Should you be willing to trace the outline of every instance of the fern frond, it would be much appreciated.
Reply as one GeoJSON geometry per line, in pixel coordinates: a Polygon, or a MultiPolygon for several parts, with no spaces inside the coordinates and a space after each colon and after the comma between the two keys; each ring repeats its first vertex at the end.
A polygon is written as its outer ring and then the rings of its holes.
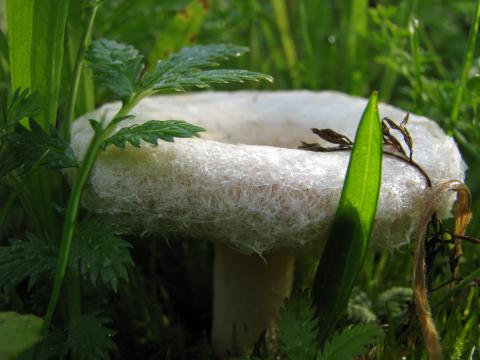
{"type": "Polygon", "coordinates": [[[281,344],[281,349],[288,359],[295,360],[312,360],[317,352],[316,339],[316,330],[315,311],[312,306],[310,298],[305,294],[293,296],[287,301],[284,309],[281,313],[278,323],[278,334],[281,344]]]}
{"type": "Polygon", "coordinates": [[[116,292],[119,281],[127,279],[127,267],[133,264],[130,254],[131,245],[120,237],[122,231],[118,226],[114,226],[104,218],[97,217],[84,220],[78,225],[76,238],[73,244],[70,263],[84,278],[89,280],[94,286],[100,278],[102,283],[110,287],[116,292]]]}
{"type": "Polygon", "coordinates": [[[15,287],[24,280],[29,279],[28,290],[42,278],[50,277],[55,268],[57,255],[55,247],[50,243],[31,234],[27,234],[26,240],[14,240],[11,245],[0,247],[0,288],[4,287],[10,289],[15,287]]]}

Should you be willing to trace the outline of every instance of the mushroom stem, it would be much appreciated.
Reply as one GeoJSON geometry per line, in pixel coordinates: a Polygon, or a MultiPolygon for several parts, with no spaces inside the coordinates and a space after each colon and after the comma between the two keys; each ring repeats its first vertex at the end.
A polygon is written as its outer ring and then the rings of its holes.
{"type": "Polygon", "coordinates": [[[285,298],[289,296],[292,285],[294,269],[294,258],[285,252],[277,252],[268,254],[263,257],[256,255],[244,255],[223,245],[216,244],[215,248],[212,344],[217,356],[223,358],[229,355],[247,355],[252,350],[255,343],[265,330],[272,330],[275,321],[285,298]]]}

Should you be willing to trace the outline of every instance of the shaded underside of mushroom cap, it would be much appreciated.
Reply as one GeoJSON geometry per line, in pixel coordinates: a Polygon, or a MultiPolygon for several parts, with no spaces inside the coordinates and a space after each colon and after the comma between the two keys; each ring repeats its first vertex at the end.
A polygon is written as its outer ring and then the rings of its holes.
{"type": "MultiPolygon", "coordinates": [[[[155,232],[184,234],[196,238],[222,242],[243,252],[263,254],[280,248],[321,248],[325,243],[341,192],[350,152],[317,153],[294,149],[303,141],[320,141],[311,135],[310,128],[330,128],[353,139],[359,121],[367,100],[333,92],[288,91],[282,92],[242,92],[210,92],[185,95],[161,96],[144,99],[133,112],[137,118],[120,123],[120,127],[152,120],[184,120],[203,127],[207,130],[199,139],[175,139],[174,143],[159,142],[158,147],[144,143],[141,148],[128,147],[124,151],[111,146],[99,156],[90,179],[91,184],[84,198],[84,205],[97,212],[115,215],[135,228],[155,232]]],[[[424,177],[413,167],[392,157],[384,156],[381,191],[373,237],[373,243],[390,248],[398,247],[408,242],[423,209],[426,184],[424,177]]],[[[414,141],[414,160],[424,168],[434,183],[446,179],[463,179],[466,167],[454,142],[433,122],[423,117],[412,115],[407,127],[414,141]]],[[[93,118],[110,120],[120,107],[119,103],[108,104],[76,121],[72,129],[72,149],[81,158],[93,133],[87,120],[93,118]]],[[[407,112],[387,105],[380,105],[380,114],[400,123],[407,112]]],[[[443,219],[449,215],[453,200],[450,196],[443,203],[438,216],[443,219]]]]}

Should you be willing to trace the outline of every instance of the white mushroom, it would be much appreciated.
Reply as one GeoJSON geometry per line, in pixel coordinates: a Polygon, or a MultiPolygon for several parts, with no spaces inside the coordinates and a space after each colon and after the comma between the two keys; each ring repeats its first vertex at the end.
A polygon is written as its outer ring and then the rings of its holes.
{"type": "MultiPolygon", "coordinates": [[[[237,346],[242,350],[249,349],[261,333],[272,325],[284,299],[290,293],[293,271],[293,255],[297,251],[312,251],[319,255],[325,243],[340,195],[350,152],[316,153],[295,149],[303,141],[320,141],[311,135],[310,128],[330,128],[353,139],[359,121],[367,100],[333,92],[292,91],[288,92],[216,92],[154,97],[143,100],[133,112],[137,118],[121,123],[121,127],[150,120],[179,119],[207,128],[200,138],[176,139],[174,143],[161,142],[155,147],[145,143],[141,148],[129,147],[125,150],[109,147],[98,159],[90,179],[91,185],[84,198],[84,205],[92,210],[119,216],[134,229],[168,233],[183,233],[195,238],[213,241],[216,245],[214,272],[214,305],[212,341],[218,354],[223,355],[237,346]]],[[[413,167],[392,157],[384,156],[381,192],[372,241],[381,246],[395,248],[407,243],[416,228],[423,205],[425,178],[413,167]]],[[[463,179],[466,167],[454,142],[433,122],[423,117],[412,115],[408,125],[414,144],[414,159],[428,173],[434,184],[445,179],[463,179]]],[[[76,154],[81,158],[92,135],[87,119],[105,116],[109,120],[120,107],[119,103],[108,104],[75,122],[72,129],[72,146],[76,154]]],[[[380,105],[380,114],[400,122],[407,112],[387,105],[380,105]]],[[[453,198],[444,201],[438,215],[441,219],[449,216],[453,198]]]]}

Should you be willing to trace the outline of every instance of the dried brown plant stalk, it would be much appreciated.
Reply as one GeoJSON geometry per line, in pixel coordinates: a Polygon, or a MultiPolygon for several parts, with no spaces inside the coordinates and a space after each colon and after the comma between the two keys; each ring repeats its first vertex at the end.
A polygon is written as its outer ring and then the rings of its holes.
{"type": "MultiPolygon", "coordinates": [[[[416,244],[414,256],[414,274],[413,283],[415,298],[415,305],[423,336],[430,360],[438,360],[442,359],[442,351],[440,341],[431,314],[428,298],[426,282],[425,255],[425,239],[428,226],[432,218],[439,207],[443,194],[448,191],[456,191],[457,197],[455,216],[455,232],[459,231],[464,233],[471,217],[470,208],[470,193],[467,186],[463,182],[456,180],[450,180],[438,183],[431,192],[427,193],[425,201],[426,209],[418,227],[416,237],[416,244]]],[[[460,249],[459,253],[461,256],[461,246],[457,247],[458,241],[454,247],[460,249]]]]}

